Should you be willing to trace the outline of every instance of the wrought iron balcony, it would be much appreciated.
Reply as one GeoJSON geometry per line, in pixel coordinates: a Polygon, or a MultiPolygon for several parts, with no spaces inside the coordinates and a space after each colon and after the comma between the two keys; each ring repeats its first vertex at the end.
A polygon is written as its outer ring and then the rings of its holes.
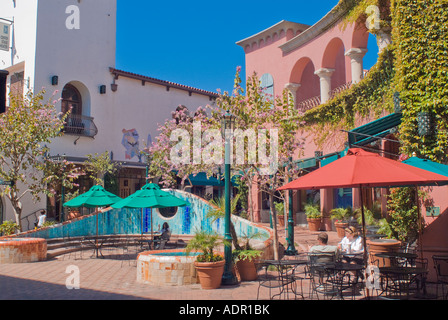
{"type": "Polygon", "coordinates": [[[98,130],[93,120],[93,117],[84,116],[84,115],[71,114],[67,117],[63,132],[68,135],[73,135],[91,137],[93,138],[98,132],[98,130]]]}

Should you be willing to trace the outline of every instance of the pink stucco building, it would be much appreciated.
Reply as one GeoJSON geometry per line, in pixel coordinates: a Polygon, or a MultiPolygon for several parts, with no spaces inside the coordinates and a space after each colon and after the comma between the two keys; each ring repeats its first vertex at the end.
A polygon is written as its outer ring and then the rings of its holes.
{"type": "MultiPolygon", "coordinates": [[[[255,71],[260,78],[262,86],[271,94],[280,95],[285,88],[291,92],[296,107],[300,110],[305,111],[315,107],[348,88],[354,83],[361,81],[366,71],[363,66],[363,59],[367,51],[369,33],[364,22],[349,24],[342,22],[343,12],[335,10],[336,6],[314,25],[310,26],[288,21],[282,21],[252,36],[237,42],[244,50],[246,61],[246,75],[251,76],[255,71]]],[[[426,258],[431,259],[432,255],[448,253],[448,237],[441,237],[448,224],[446,211],[448,210],[447,187],[435,187],[430,190],[430,195],[434,201],[430,208],[438,215],[431,214],[424,206],[421,211],[428,225],[423,235],[423,244],[426,258]]],[[[293,191],[293,211],[295,224],[306,225],[306,218],[303,211],[304,204],[311,199],[319,199],[324,218],[323,230],[331,230],[334,226],[328,217],[331,208],[350,206],[359,207],[359,194],[357,189],[338,189],[336,190],[321,190],[318,194],[302,191],[293,191]]],[[[297,132],[306,138],[304,154],[294,160],[302,169],[311,170],[324,165],[343,155],[346,146],[360,140],[341,132],[332,134],[334,140],[318,148],[313,141],[313,137],[308,132],[297,132]]],[[[399,143],[395,141],[394,133],[401,121],[401,112],[383,115],[375,124],[379,129],[374,128],[373,119],[358,119],[356,131],[378,136],[373,147],[383,151],[383,156],[395,158],[399,151],[399,143]],[[374,132],[381,129],[383,132],[374,132]]],[[[269,210],[267,196],[255,188],[252,192],[254,219],[269,222],[269,210]]],[[[366,191],[365,198],[369,207],[377,204],[381,209],[382,213],[386,215],[386,189],[374,188],[366,191]]],[[[376,35],[378,47],[368,49],[381,50],[391,42],[390,37],[380,32],[376,35]]],[[[430,277],[434,279],[434,271],[430,262],[430,277]]]]}

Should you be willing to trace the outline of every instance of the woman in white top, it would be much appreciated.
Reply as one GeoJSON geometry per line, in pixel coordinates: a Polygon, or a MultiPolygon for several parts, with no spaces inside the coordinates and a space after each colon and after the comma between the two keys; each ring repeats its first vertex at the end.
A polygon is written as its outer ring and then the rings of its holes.
{"type": "MultiPolygon", "coordinates": [[[[364,251],[363,243],[362,238],[359,234],[359,233],[355,227],[352,226],[345,229],[345,236],[339,244],[340,249],[343,253],[352,254],[356,254],[363,253],[364,251]]],[[[357,260],[358,259],[345,257],[349,262],[353,260],[357,260]]]]}

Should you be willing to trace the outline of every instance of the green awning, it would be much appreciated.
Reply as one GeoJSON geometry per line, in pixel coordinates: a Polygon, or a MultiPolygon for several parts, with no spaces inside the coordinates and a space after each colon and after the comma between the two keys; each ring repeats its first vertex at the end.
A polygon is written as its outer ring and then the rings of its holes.
{"type": "Polygon", "coordinates": [[[311,168],[317,166],[317,159],[314,157],[310,158],[302,159],[295,161],[296,162],[299,169],[304,169],[311,168]]]}
{"type": "Polygon", "coordinates": [[[334,161],[346,155],[348,150],[348,148],[347,148],[340,152],[338,152],[330,156],[324,157],[326,156],[321,157],[323,158],[321,161],[321,167],[322,167],[329,164],[334,161]]]}
{"type": "Polygon", "coordinates": [[[356,145],[359,146],[365,145],[376,140],[378,138],[384,137],[388,135],[394,127],[398,126],[401,122],[402,114],[400,113],[393,113],[381,118],[349,131],[348,136],[348,141],[350,146],[356,145]]]}

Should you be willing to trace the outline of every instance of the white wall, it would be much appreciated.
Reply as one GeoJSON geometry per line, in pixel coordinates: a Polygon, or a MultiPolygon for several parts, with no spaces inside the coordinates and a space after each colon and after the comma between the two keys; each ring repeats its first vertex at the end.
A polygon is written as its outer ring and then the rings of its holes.
{"type": "MultiPolygon", "coordinates": [[[[38,0],[16,1],[16,7],[14,8],[13,0],[2,0],[0,3],[0,17],[3,18],[14,21],[13,27],[11,30],[11,35],[10,46],[14,45],[16,51],[13,60],[11,56],[11,50],[7,52],[0,50],[0,69],[9,69],[13,64],[17,65],[24,62],[25,66],[24,70],[25,72],[24,79],[26,79],[25,84],[25,92],[28,88],[28,82],[31,88],[34,81],[34,77],[36,37],[36,25],[37,15],[36,15],[38,0]],[[12,29],[14,30],[14,38],[13,35],[12,29]]],[[[11,68],[10,73],[17,71],[22,71],[11,68]]]]}
{"type": "MultiPolygon", "coordinates": [[[[98,129],[98,134],[93,138],[68,135],[55,139],[50,146],[52,155],[62,154],[75,157],[84,157],[88,154],[99,153],[106,151],[113,152],[115,161],[139,162],[138,157],[126,158],[126,150],[122,143],[124,130],[137,129],[139,148],[144,149],[149,133],[153,141],[157,135],[157,126],[171,117],[171,113],[181,104],[194,112],[198,107],[213,103],[208,96],[172,88],[167,92],[166,87],[148,82],[143,86],[141,81],[121,76],[116,81],[119,90],[112,92],[110,85],[114,79],[109,68],[115,68],[116,26],[116,0],[83,0],[79,2],[72,0],[35,0],[17,1],[17,8],[12,8],[12,1],[0,0],[0,16],[6,18],[10,14],[16,14],[16,25],[17,55],[26,60],[25,67],[31,85],[36,92],[44,88],[49,100],[57,89],[54,99],[60,99],[65,84],[70,83],[76,86],[82,95],[83,115],[91,116],[98,129]],[[79,29],[67,29],[66,22],[72,13],[65,13],[68,5],[76,5],[79,9],[79,29]],[[51,78],[54,74],[58,76],[58,85],[51,85],[51,78]],[[106,94],[99,94],[99,85],[106,85],[106,94]]],[[[23,200],[23,213],[27,214],[35,209],[45,207],[45,200],[35,204],[29,196],[23,200]]],[[[10,207],[6,206],[6,219],[12,219],[13,215],[10,207]]],[[[5,66],[10,60],[4,53],[0,53],[0,62],[5,61],[5,66]]],[[[60,110],[60,102],[55,105],[60,110]]]]}

